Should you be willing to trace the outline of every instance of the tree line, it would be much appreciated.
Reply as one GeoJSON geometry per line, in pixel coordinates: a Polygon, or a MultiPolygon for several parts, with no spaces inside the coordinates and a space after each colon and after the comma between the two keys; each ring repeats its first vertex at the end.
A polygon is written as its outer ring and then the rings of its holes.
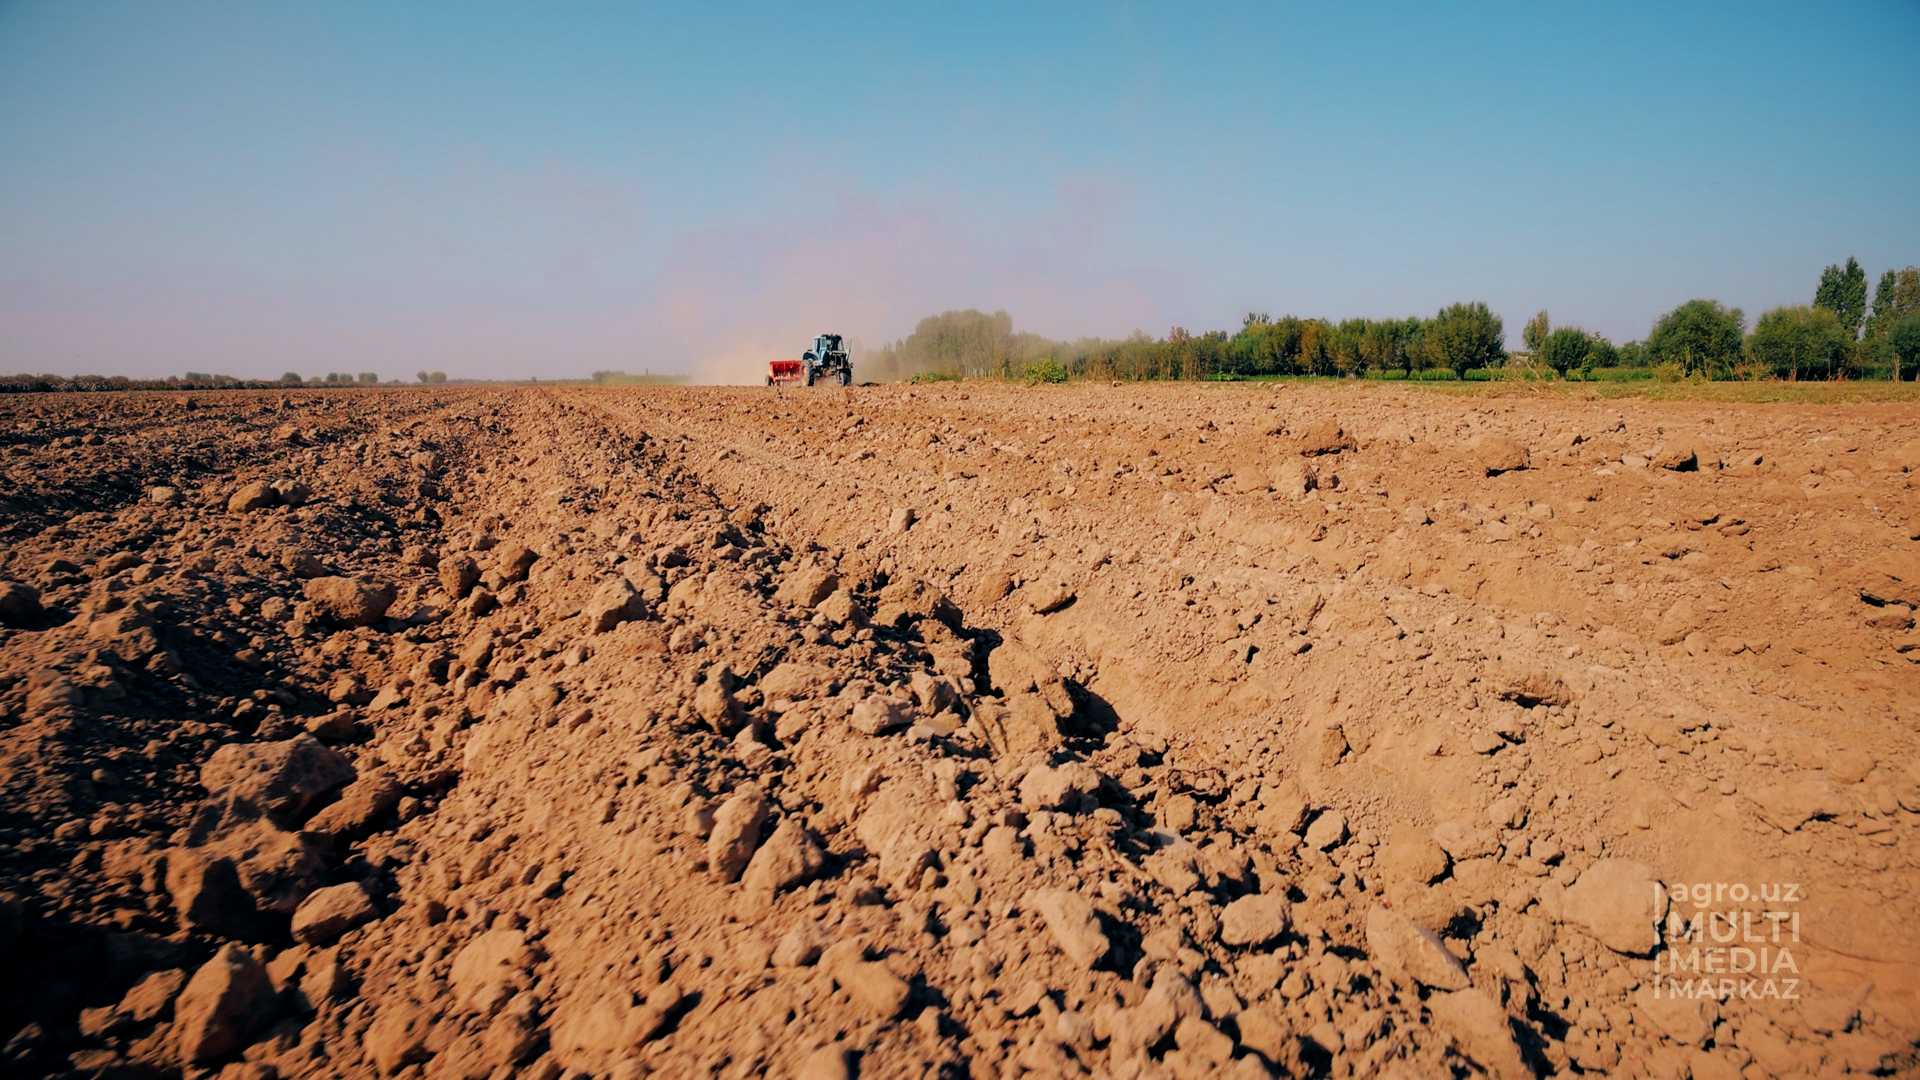
{"type": "Polygon", "coordinates": [[[1076,376],[1151,380],[1280,375],[1348,375],[1387,370],[1406,372],[1443,368],[1459,373],[1503,361],[1503,322],[1482,303],[1454,304],[1431,319],[1329,321],[1288,316],[1276,320],[1262,313],[1249,314],[1238,334],[1216,331],[1194,334],[1178,326],[1158,340],[1140,331],[1124,339],[1051,340],[1037,334],[1015,331],[1007,312],[950,311],[922,319],[911,336],[855,359],[862,379],[888,380],[1024,376],[1045,369],[1038,378],[1051,381],[1056,370],[1076,376]]]}
{"type": "Polygon", "coordinates": [[[1887,270],[1881,275],[1869,306],[1864,271],[1854,257],[1830,266],[1822,272],[1810,304],[1780,306],[1763,313],[1749,331],[1742,311],[1705,298],[1689,301],[1658,319],[1646,340],[1616,348],[1603,337],[1575,326],[1552,328],[1544,310],[1529,321],[1523,333],[1527,345],[1545,366],[1564,376],[1577,367],[1668,365],[1683,375],[1713,378],[1778,378],[1787,380],[1853,378],[1913,379],[1920,366],[1920,269],[1887,270]]]}
{"type": "Polygon", "coordinates": [[[1023,372],[1026,366],[1042,359],[1073,354],[1076,343],[1053,341],[1031,332],[1015,332],[1011,315],[1003,310],[988,314],[969,308],[963,311],[948,311],[921,319],[910,336],[855,356],[856,375],[864,381],[895,381],[908,379],[1007,377],[1023,372]]]}
{"type": "Polygon", "coordinates": [[[1543,310],[1522,325],[1523,350],[1508,355],[1504,321],[1483,302],[1455,303],[1426,318],[1332,320],[1249,312],[1238,331],[1190,332],[1178,326],[1159,339],[1139,331],[1124,339],[1055,340],[1016,330],[1007,312],[949,311],[922,319],[910,336],[854,359],[861,378],[876,381],[1006,377],[1051,382],[1060,372],[1073,377],[1160,380],[1309,376],[1466,378],[1489,369],[1527,367],[1565,378],[1593,378],[1599,372],[1656,371],[1681,377],[1755,379],[1913,378],[1920,367],[1920,269],[1886,270],[1868,303],[1865,271],[1851,258],[1823,271],[1810,304],[1781,306],[1763,313],[1749,330],[1743,311],[1709,299],[1689,300],[1657,319],[1646,338],[1618,344],[1577,325],[1555,326],[1543,310]]]}
{"type": "Polygon", "coordinates": [[[296,387],[330,387],[379,385],[378,375],[370,372],[357,374],[333,373],[309,378],[290,371],[273,380],[243,379],[224,374],[188,371],[184,375],[155,378],[135,378],[126,376],[31,374],[0,375],[0,393],[99,392],[141,390],[254,390],[296,387]]]}
{"type": "Polygon", "coordinates": [[[296,376],[291,384],[285,376],[277,380],[243,379],[223,374],[188,372],[183,376],[170,376],[159,378],[136,378],[120,375],[108,376],[84,374],[70,376],[25,373],[0,376],[0,393],[42,393],[199,390],[259,390],[284,388],[291,385],[310,386],[342,386],[342,380],[315,379],[310,381],[296,376]]]}

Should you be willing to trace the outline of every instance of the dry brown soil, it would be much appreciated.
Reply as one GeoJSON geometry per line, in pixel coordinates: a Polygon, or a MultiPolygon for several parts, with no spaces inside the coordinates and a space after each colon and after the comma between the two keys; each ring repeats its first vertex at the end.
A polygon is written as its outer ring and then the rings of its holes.
{"type": "Polygon", "coordinates": [[[963,385],[844,390],[517,389],[6,397],[0,418],[0,1071],[9,1076],[1066,1076],[1608,1074],[1677,1078],[1914,1073],[1920,1029],[1920,496],[1920,411],[1911,405],[1792,406],[1429,395],[1386,388],[963,385]]]}

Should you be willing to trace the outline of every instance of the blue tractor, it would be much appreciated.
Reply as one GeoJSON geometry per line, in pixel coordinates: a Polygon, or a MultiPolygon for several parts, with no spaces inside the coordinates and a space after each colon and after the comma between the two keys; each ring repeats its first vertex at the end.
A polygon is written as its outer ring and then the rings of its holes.
{"type": "Polygon", "coordinates": [[[804,353],[802,359],[804,365],[805,383],[810,386],[820,382],[836,382],[843,387],[851,384],[851,367],[849,355],[844,345],[842,336],[837,334],[822,334],[817,337],[813,348],[804,353]]]}

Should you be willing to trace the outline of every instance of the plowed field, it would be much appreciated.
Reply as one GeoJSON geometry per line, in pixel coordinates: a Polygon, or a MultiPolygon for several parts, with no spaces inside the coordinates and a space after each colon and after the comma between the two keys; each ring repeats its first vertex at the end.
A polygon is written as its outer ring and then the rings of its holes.
{"type": "Polygon", "coordinates": [[[1714,1077],[1915,1073],[1920,1016],[1920,411],[1911,405],[1748,405],[1431,394],[1382,388],[966,384],[848,389],[506,389],[5,397],[0,412],[0,1037],[5,1075],[294,1077],[1524,1075],[1587,1073],[1714,1077]]]}

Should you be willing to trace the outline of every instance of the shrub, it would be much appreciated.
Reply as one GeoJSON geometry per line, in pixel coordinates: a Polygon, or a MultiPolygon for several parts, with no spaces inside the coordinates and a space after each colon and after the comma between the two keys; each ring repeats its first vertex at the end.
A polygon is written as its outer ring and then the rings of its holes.
{"type": "Polygon", "coordinates": [[[1049,356],[1029,364],[1025,370],[1025,383],[1030,386],[1042,383],[1058,384],[1066,382],[1068,378],[1068,371],[1049,356]]]}

